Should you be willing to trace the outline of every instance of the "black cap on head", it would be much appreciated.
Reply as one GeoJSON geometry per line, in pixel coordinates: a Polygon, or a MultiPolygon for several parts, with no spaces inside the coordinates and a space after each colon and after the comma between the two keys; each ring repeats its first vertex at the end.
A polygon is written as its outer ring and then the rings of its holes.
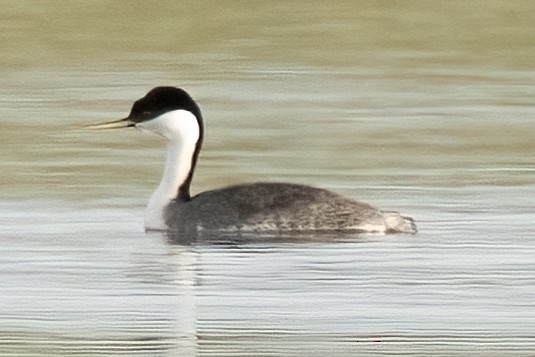
{"type": "Polygon", "coordinates": [[[128,117],[132,121],[137,123],[153,119],[167,112],[180,109],[189,111],[195,115],[200,124],[202,120],[201,111],[195,102],[187,92],[179,88],[167,86],[165,87],[156,87],[151,90],[143,97],[135,101],[128,117]]]}
{"type": "Polygon", "coordinates": [[[185,110],[191,112],[196,118],[199,125],[199,137],[196,144],[192,159],[191,168],[187,177],[178,190],[176,200],[190,200],[191,198],[189,190],[196,163],[201,149],[203,138],[203,129],[202,116],[199,108],[195,102],[187,92],[179,88],[173,87],[155,87],[147,93],[144,97],[137,100],[133,105],[129,115],[125,120],[135,124],[153,119],[168,112],[176,110],[185,110]]]}

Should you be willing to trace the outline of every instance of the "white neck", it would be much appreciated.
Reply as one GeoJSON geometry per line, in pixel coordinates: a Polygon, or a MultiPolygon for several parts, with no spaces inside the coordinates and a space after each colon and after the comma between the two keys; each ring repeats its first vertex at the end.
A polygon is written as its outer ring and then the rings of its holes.
{"type": "Polygon", "coordinates": [[[164,114],[152,120],[136,125],[142,129],[159,134],[169,140],[167,146],[167,155],[163,177],[158,187],[151,197],[148,204],[145,215],[145,229],[152,230],[164,230],[167,228],[164,217],[166,207],[171,201],[177,197],[179,187],[185,182],[192,168],[192,162],[195,149],[200,133],[199,125],[194,115],[188,111],[180,110],[176,110],[164,114]]]}

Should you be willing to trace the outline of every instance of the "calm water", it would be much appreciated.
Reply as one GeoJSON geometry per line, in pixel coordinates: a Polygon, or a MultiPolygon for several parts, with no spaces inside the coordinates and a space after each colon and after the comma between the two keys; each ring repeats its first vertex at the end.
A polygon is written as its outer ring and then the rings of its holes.
{"type": "Polygon", "coordinates": [[[535,60],[533,2],[489,1],[459,2],[270,2],[226,1],[224,6],[205,1],[164,1],[147,7],[146,2],[97,1],[86,3],[26,1],[1,4],[0,170],[0,356],[294,356],[416,355],[535,356],[535,161],[535,60]],[[202,107],[207,126],[206,141],[192,189],[197,192],[233,183],[262,180],[296,182],[324,187],[387,209],[400,211],[417,219],[420,231],[416,236],[333,235],[212,237],[182,245],[163,235],[143,233],[143,209],[160,176],[164,157],[162,142],[134,130],[95,132],[79,130],[82,125],[125,117],[132,102],[156,85],[179,85],[190,91],[202,107]]]}

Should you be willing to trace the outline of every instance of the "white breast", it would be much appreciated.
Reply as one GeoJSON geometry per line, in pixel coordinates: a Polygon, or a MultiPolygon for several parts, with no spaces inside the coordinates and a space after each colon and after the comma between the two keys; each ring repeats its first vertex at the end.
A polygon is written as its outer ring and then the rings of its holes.
{"type": "MultiPolygon", "coordinates": [[[[146,230],[165,230],[168,228],[164,220],[165,209],[174,197],[172,197],[161,190],[157,189],[153,194],[150,199],[145,211],[144,224],[146,230]]],[[[176,191],[175,194],[176,197],[176,191]]]]}

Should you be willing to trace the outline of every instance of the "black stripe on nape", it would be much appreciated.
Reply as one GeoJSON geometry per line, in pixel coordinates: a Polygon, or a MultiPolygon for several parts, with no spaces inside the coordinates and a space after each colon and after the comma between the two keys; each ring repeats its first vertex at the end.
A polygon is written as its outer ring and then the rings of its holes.
{"type": "Polygon", "coordinates": [[[134,122],[138,123],[150,120],[168,112],[176,110],[186,110],[192,113],[196,117],[199,127],[199,135],[193,155],[190,170],[186,179],[180,186],[178,190],[176,200],[188,201],[191,199],[190,192],[191,183],[196,165],[201,149],[204,137],[204,129],[202,115],[200,109],[196,103],[187,92],[179,88],[168,86],[156,87],[149,91],[144,97],[137,100],[133,105],[128,118],[134,122]]]}

